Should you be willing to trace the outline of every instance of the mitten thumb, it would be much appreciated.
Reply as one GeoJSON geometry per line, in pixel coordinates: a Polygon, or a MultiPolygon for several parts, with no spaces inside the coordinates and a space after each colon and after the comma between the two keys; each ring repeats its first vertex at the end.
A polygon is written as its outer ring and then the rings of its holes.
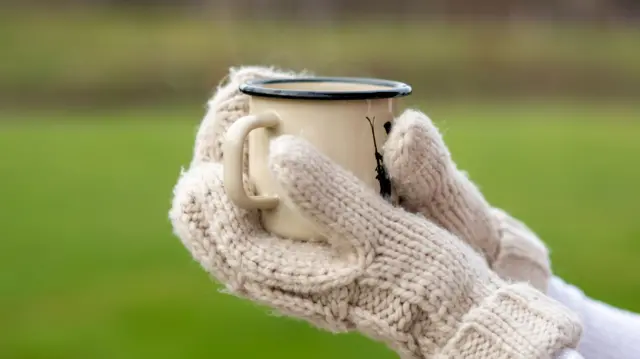
{"type": "Polygon", "coordinates": [[[384,149],[384,159],[393,183],[404,207],[411,211],[421,213],[426,217],[464,240],[482,254],[491,265],[498,255],[500,243],[499,233],[492,218],[491,208],[477,188],[457,166],[452,160],[450,153],[438,129],[426,115],[416,110],[406,110],[394,123],[384,149]]]}

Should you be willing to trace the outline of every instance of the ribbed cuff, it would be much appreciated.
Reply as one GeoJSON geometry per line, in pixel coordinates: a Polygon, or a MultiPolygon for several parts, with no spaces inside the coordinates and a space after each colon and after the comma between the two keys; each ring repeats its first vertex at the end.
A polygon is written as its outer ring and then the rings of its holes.
{"type": "Polygon", "coordinates": [[[528,285],[519,283],[506,286],[493,293],[465,316],[459,329],[436,357],[441,359],[448,358],[494,358],[551,359],[563,349],[577,347],[582,331],[578,317],[559,303],[541,293],[528,285]]]}

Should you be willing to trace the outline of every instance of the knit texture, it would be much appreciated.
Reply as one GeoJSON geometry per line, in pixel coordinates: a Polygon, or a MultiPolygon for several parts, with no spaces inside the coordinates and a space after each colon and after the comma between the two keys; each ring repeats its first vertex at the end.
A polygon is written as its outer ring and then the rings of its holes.
{"type": "Polygon", "coordinates": [[[170,216],[175,233],[197,261],[215,278],[226,285],[229,292],[271,307],[286,315],[303,319],[321,328],[335,332],[356,331],[386,343],[403,358],[551,358],[563,348],[575,348],[582,332],[577,318],[558,303],[526,284],[507,284],[488,268],[485,260],[467,244],[423,217],[393,206],[362,184],[355,176],[336,165],[306,142],[291,136],[281,136],[271,142],[269,167],[276,180],[303,215],[321,226],[330,243],[310,243],[279,238],[264,231],[259,222],[259,212],[240,209],[231,202],[224,191],[221,164],[212,162],[200,163],[182,174],[176,185],[170,216]]]}
{"type": "Polygon", "coordinates": [[[495,224],[498,229],[500,241],[500,251],[496,259],[493,264],[493,270],[505,278],[518,282],[528,282],[535,287],[545,293],[547,292],[551,274],[550,263],[548,251],[546,246],[532,230],[522,222],[517,220],[502,210],[497,208],[492,208],[492,212],[495,224]]]}
{"type": "MultiPolygon", "coordinates": [[[[490,206],[476,187],[454,163],[438,129],[425,114],[409,109],[395,121],[390,135],[385,146],[385,162],[395,187],[403,188],[404,207],[410,211],[419,213],[461,238],[484,255],[491,267],[503,278],[515,281],[526,281],[544,292],[551,272],[547,248],[531,230],[501,210],[490,206]]],[[[222,143],[226,130],[233,122],[249,113],[249,97],[238,90],[239,85],[249,80],[311,76],[309,72],[297,73],[270,67],[249,66],[231,69],[226,79],[218,88],[208,104],[208,111],[198,130],[192,165],[208,161],[222,161],[222,143]]]]}

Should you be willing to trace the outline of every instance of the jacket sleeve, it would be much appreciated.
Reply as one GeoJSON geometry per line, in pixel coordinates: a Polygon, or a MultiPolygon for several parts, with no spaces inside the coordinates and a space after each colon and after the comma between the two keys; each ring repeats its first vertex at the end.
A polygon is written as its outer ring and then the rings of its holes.
{"type": "Polygon", "coordinates": [[[580,353],[575,350],[571,349],[565,349],[555,358],[558,359],[585,359],[580,353]]]}
{"type": "MultiPolygon", "coordinates": [[[[565,305],[579,316],[583,325],[583,336],[577,349],[584,359],[640,359],[640,315],[619,309],[588,297],[579,289],[566,283],[559,278],[555,277],[550,280],[548,295],[565,305]]],[[[570,359],[581,357],[561,357],[557,359],[570,359]]]]}

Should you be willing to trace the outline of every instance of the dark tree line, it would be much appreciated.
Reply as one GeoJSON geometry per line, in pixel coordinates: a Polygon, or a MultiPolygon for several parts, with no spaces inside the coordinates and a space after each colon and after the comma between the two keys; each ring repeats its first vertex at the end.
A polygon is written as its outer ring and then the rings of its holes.
{"type": "Polygon", "coordinates": [[[397,18],[437,18],[443,20],[468,17],[509,20],[521,18],[555,20],[615,21],[624,20],[640,20],[640,0],[452,0],[268,0],[5,0],[0,3],[0,7],[14,5],[29,6],[40,5],[48,7],[114,7],[118,8],[167,7],[197,12],[204,9],[209,13],[214,15],[218,13],[226,16],[270,19],[274,18],[312,20],[337,20],[362,17],[364,15],[397,18]]]}

